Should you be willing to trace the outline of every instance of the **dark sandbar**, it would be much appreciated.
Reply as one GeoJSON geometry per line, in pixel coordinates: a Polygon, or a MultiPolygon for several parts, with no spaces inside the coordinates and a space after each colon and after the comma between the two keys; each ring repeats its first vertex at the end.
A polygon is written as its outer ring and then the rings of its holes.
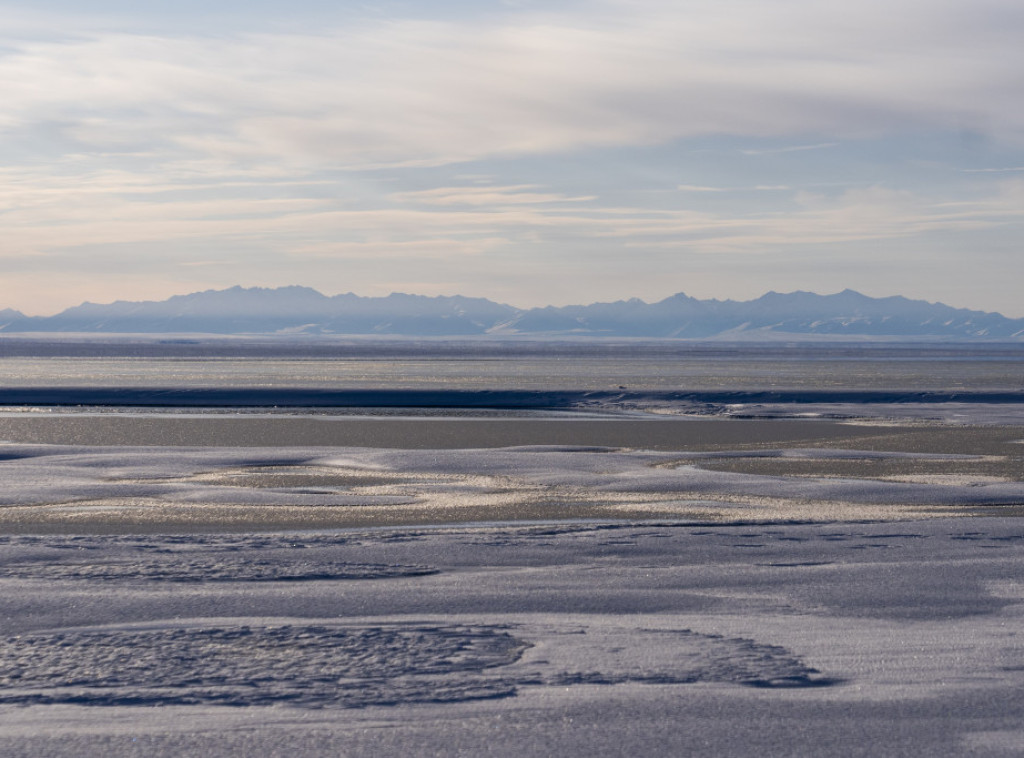
{"type": "Polygon", "coordinates": [[[142,445],[262,447],[271,446],[324,446],[425,449],[489,448],[528,445],[599,446],[667,450],[773,443],[792,445],[865,436],[868,428],[827,421],[696,419],[662,418],[647,419],[613,418],[606,419],[333,417],[327,416],[204,416],[51,414],[0,416],[0,440],[21,443],[125,446],[142,445]]]}

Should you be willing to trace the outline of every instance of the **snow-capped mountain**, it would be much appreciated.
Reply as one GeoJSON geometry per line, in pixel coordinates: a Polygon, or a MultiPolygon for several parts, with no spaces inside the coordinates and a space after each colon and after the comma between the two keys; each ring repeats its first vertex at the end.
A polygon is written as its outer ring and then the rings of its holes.
{"type": "Polygon", "coordinates": [[[3,331],[142,333],[203,333],[226,334],[299,332],[353,334],[463,335],[478,334],[517,314],[517,309],[479,298],[437,297],[397,294],[376,298],[345,294],[329,297],[307,287],[291,286],[271,289],[236,287],[177,296],[159,302],[135,302],[119,301],[106,305],[87,303],[66,310],[52,317],[35,317],[9,321],[3,331]]]}
{"type": "Polygon", "coordinates": [[[755,339],[783,335],[855,336],[887,338],[1019,339],[1024,337],[1024,319],[1008,319],[999,314],[955,308],[902,297],[871,298],[850,289],[837,294],[823,295],[800,291],[786,294],[770,292],[753,301],[696,300],[681,293],[652,304],[636,300],[557,308],[543,308],[526,311],[504,328],[529,333],[546,332],[627,337],[650,337],[755,339]]]}
{"type": "Polygon", "coordinates": [[[996,313],[969,310],[900,297],[872,298],[851,290],[827,296],[808,292],[768,293],[752,301],[697,300],[681,293],[651,304],[637,299],[587,305],[520,309],[485,299],[457,296],[441,297],[395,294],[384,297],[361,297],[350,293],[328,297],[308,287],[293,286],[277,288],[232,288],[175,296],[163,301],[132,302],[120,301],[105,305],[85,303],[49,317],[28,317],[9,309],[0,311],[0,330],[7,332],[193,333],[234,334],[276,334],[299,333],[420,336],[521,335],[583,337],[729,339],[767,339],[804,336],[903,339],[1024,339],[1024,319],[1010,319],[996,313]]]}

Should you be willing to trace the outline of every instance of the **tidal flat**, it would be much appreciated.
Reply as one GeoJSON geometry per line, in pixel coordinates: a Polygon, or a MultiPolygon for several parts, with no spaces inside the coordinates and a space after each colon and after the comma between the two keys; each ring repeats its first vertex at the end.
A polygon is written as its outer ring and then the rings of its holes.
{"type": "MultiPolygon", "coordinates": [[[[795,402],[791,385],[751,396],[764,361],[789,364],[793,355],[777,348],[752,369],[743,351],[700,352],[700,366],[658,357],[664,376],[706,374],[726,392],[748,392],[743,403],[607,386],[594,365],[620,381],[630,362],[592,363],[582,403],[544,407],[358,407],[204,406],[187,393],[185,404],[130,406],[115,400],[154,392],[158,365],[108,355],[112,376],[78,374],[76,386],[115,388],[110,405],[76,404],[73,356],[57,356],[59,405],[18,404],[16,393],[0,396],[0,600],[0,753],[6,756],[179,755],[586,755],[1008,756],[1024,753],[1024,427],[1012,383],[1020,352],[1001,347],[994,358],[930,347],[907,355],[883,349],[837,356],[826,366],[810,351],[806,376],[840,385],[834,402],[795,402]],[[930,385],[895,386],[911,375],[932,376],[930,385]],[[152,384],[126,382],[152,369],[152,384]]],[[[229,389],[243,371],[212,361],[177,387],[229,389]]],[[[0,366],[36,393],[50,364],[37,355],[0,366]]],[[[435,372],[427,362],[385,381],[400,392],[435,372]]],[[[576,367],[537,359],[534,377],[569,376],[576,367]]],[[[292,378],[326,370],[315,362],[275,367],[292,378]]]]}
{"type": "Polygon", "coordinates": [[[971,514],[1016,515],[1024,499],[1024,427],[892,423],[883,425],[816,420],[766,420],[668,417],[480,418],[349,416],[55,413],[0,416],[0,473],[7,485],[0,495],[0,523],[8,532],[261,530],[595,519],[672,519],[727,523],[750,522],[887,520],[971,514]]]}

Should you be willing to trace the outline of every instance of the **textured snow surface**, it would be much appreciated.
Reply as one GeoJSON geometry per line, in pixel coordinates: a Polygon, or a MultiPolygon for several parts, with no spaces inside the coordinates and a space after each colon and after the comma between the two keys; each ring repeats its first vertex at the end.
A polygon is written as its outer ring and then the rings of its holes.
{"type": "Polygon", "coordinates": [[[0,753],[6,756],[177,755],[528,755],[607,756],[638,752],[647,755],[1009,755],[1024,742],[1024,642],[1024,530],[1014,518],[960,518],[873,524],[701,526],[667,523],[506,525],[249,534],[163,535],[12,535],[0,537],[0,753]],[[214,581],[182,579],[216,565],[214,581]]]}
{"type": "Polygon", "coordinates": [[[900,480],[862,477],[765,475],[702,468],[710,460],[778,458],[827,461],[870,460],[947,463],[981,460],[974,456],[807,449],[703,453],[663,453],[595,448],[531,447],[478,450],[271,449],[93,448],[62,446],[3,445],[0,449],[1,505],[47,507],[71,514],[89,508],[157,505],[296,506],[495,505],[589,502],[594,504],[671,503],[697,498],[776,498],[876,504],[985,505],[1024,502],[1024,482],[1001,479],[913,478],[912,474],[900,480]]]}
{"type": "MultiPolygon", "coordinates": [[[[764,687],[817,686],[831,683],[783,648],[684,630],[592,630],[583,644],[593,656],[590,669],[578,660],[558,660],[559,646],[547,643],[545,666],[514,665],[530,644],[514,634],[516,626],[465,626],[433,623],[345,625],[295,620],[252,621],[245,619],[223,619],[197,623],[60,630],[19,635],[3,641],[0,650],[0,703],[72,703],[86,705],[249,705],[286,704],[307,707],[359,708],[364,706],[447,702],[513,696],[521,686],[563,686],[633,682],[672,684],[719,682],[764,687]],[[657,661],[637,654],[635,633],[643,647],[657,647],[657,661]]],[[[584,635],[584,630],[525,629],[520,634],[558,638],[566,634],[584,635]]]]}
{"type": "Polygon", "coordinates": [[[0,535],[0,756],[21,756],[454,755],[675,756],[1014,755],[1024,743],[1024,522],[1003,516],[1024,503],[1015,450],[982,432],[984,455],[792,446],[674,452],[562,446],[440,450],[301,447],[259,448],[105,447],[9,444],[0,446],[0,516],[10,528],[0,535]],[[303,512],[368,515],[372,528],[283,529],[303,512]],[[401,521],[422,512],[427,526],[401,521]],[[236,534],[217,527],[226,513],[236,534]]]}

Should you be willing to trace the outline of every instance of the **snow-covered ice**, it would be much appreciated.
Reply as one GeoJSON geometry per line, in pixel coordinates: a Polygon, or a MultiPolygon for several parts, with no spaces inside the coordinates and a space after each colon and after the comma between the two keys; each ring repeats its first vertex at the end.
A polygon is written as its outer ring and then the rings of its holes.
{"type": "Polygon", "coordinates": [[[1024,744],[1024,527],[1016,517],[1024,504],[1021,434],[1016,428],[862,427],[829,437],[782,425],[785,437],[735,445],[728,434],[674,450],[559,444],[447,449],[370,447],[1,444],[0,457],[0,755],[19,756],[451,755],[620,755],[997,756],[1019,754],[1024,744]]]}
{"type": "Polygon", "coordinates": [[[990,518],[900,522],[718,526],[653,523],[508,525],[350,530],[329,533],[162,535],[15,535],[0,539],[0,751],[5,755],[488,755],[680,755],[1007,755],[1024,743],[1024,649],[1020,637],[1024,612],[1024,533],[1015,519],[990,518]],[[194,582],[186,574],[214,566],[214,581],[194,582]]]}
{"type": "Polygon", "coordinates": [[[89,447],[9,444],[0,447],[0,476],[6,484],[0,494],[0,523],[17,530],[68,528],[116,530],[125,524],[152,530],[171,527],[192,529],[353,526],[413,519],[414,523],[565,518],[667,518],[724,521],[906,518],[911,507],[915,516],[948,514],[950,508],[998,507],[1024,503],[1024,482],[1012,475],[1016,463],[997,456],[818,448],[791,448],[673,452],[549,446],[463,450],[394,450],[386,449],[89,447]],[[807,467],[797,475],[784,475],[783,464],[807,467]],[[780,469],[776,472],[756,473],[765,463],[780,469]],[[849,468],[840,475],[832,469],[842,463],[849,468]]]}

